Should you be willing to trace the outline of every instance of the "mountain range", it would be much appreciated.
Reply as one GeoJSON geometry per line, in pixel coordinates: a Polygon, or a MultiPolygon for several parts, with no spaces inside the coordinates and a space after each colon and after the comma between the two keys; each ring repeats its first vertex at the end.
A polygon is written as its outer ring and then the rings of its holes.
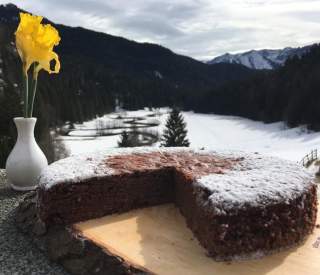
{"type": "Polygon", "coordinates": [[[218,64],[222,63],[233,64],[240,64],[252,69],[259,69],[257,70],[265,69],[269,70],[278,68],[284,65],[286,61],[294,56],[300,57],[307,53],[313,45],[309,46],[302,47],[296,48],[288,47],[283,49],[271,50],[267,49],[261,50],[253,50],[242,53],[234,54],[227,53],[223,55],[217,57],[207,62],[209,64],[218,64]]]}
{"type": "Polygon", "coordinates": [[[228,83],[222,87],[217,89],[213,89],[207,93],[202,95],[198,99],[198,103],[194,100],[193,110],[200,112],[212,112],[218,114],[240,116],[269,123],[272,122],[284,121],[288,126],[293,127],[304,125],[310,129],[320,131],[320,92],[319,94],[320,80],[319,76],[320,68],[320,44],[314,44],[303,57],[295,56],[288,59],[283,66],[275,70],[257,70],[256,74],[247,79],[228,83]]]}
{"type": "MultiPolygon", "coordinates": [[[[307,124],[314,129],[320,129],[319,87],[320,55],[320,45],[294,49],[254,51],[240,55],[236,58],[218,59],[207,64],[186,56],[179,55],[162,46],[148,43],[140,43],[119,37],[78,27],[71,27],[54,23],[43,19],[56,27],[60,33],[61,41],[56,50],[60,57],[62,67],[58,75],[49,75],[41,71],[39,78],[34,116],[38,118],[36,130],[36,137],[50,162],[56,158],[51,131],[67,121],[74,122],[81,122],[114,110],[117,101],[126,109],[135,109],[143,107],[178,106],[186,110],[192,110],[200,112],[211,112],[232,115],[238,115],[268,122],[272,121],[285,120],[290,125],[307,124]]],[[[0,5],[0,160],[0,167],[3,167],[8,154],[14,145],[16,132],[11,118],[22,115],[21,96],[22,89],[21,64],[15,45],[14,33],[19,22],[19,8],[12,4],[0,5]]]]}
{"type": "MultiPolygon", "coordinates": [[[[94,110],[83,111],[78,109],[92,109],[101,111],[107,111],[99,104],[102,102],[112,107],[116,99],[122,102],[126,108],[137,108],[145,106],[165,105],[171,103],[174,97],[178,94],[182,96],[188,92],[199,91],[222,85],[229,81],[240,79],[251,74],[251,70],[239,64],[219,64],[209,65],[186,56],[179,55],[162,46],[149,43],[139,43],[123,38],[78,27],[72,27],[56,24],[44,18],[44,22],[49,22],[57,28],[61,37],[60,45],[56,49],[60,57],[62,68],[60,73],[49,78],[46,73],[41,73],[40,86],[48,83],[52,90],[43,100],[61,114],[56,114],[63,120],[88,119],[86,111],[95,116],[94,110]],[[60,97],[68,97],[67,103],[71,99],[80,103],[70,107],[60,109],[52,100],[58,93],[60,97]],[[74,114],[68,113],[75,107],[74,114]],[[83,116],[78,114],[83,112],[83,116]]],[[[6,86],[17,84],[19,89],[20,73],[13,76],[13,67],[17,68],[20,60],[15,51],[14,40],[14,33],[19,21],[19,14],[21,10],[12,4],[0,5],[0,32],[1,38],[0,52],[3,51],[2,56],[7,66],[3,68],[3,80],[8,82],[6,86]],[[10,79],[4,79],[10,74],[10,79]]]]}

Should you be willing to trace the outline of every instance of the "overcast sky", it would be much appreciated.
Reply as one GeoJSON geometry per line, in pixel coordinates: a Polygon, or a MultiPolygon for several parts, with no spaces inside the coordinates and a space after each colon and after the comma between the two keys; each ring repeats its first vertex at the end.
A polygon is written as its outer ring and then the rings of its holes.
{"type": "MultiPolygon", "coordinates": [[[[301,46],[320,41],[320,0],[160,0],[46,0],[12,0],[11,2],[24,9],[37,14],[42,15],[57,23],[74,26],[79,26],[116,35],[143,42],[153,42],[169,48],[178,53],[191,56],[201,60],[207,60],[215,56],[229,52],[240,52],[252,49],[273,48],[281,48],[289,46],[301,46]]],[[[0,4],[9,2],[0,0],[0,4]]]]}

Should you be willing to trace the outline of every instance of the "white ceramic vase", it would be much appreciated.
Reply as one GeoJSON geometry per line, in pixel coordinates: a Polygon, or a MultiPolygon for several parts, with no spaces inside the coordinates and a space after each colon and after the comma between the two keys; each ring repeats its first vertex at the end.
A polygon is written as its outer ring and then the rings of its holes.
{"type": "Polygon", "coordinates": [[[37,187],[38,183],[38,178],[41,172],[48,164],[47,160],[44,154],[38,145],[35,140],[34,134],[34,130],[37,119],[35,118],[27,118],[19,117],[13,119],[17,128],[18,136],[17,141],[14,147],[7,160],[6,165],[6,171],[9,183],[14,190],[21,191],[26,191],[33,190],[37,187]]]}

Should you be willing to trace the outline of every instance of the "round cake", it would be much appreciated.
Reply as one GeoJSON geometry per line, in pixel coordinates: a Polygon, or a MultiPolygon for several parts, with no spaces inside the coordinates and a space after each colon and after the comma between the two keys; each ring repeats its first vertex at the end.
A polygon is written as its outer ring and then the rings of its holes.
{"type": "Polygon", "coordinates": [[[257,258],[301,243],[313,230],[315,226],[317,210],[317,192],[313,177],[306,169],[293,162],[253,153],[201,150],[177,148],[132,148],[130,149],[117,149],[86,155],[73,156],[54,163],[46,168],[41,175],[38,191],[38,207],[41,220],[47,224],[70,224],[115,213],[122,213],[133,209],[174,202],[186,220],[187,224],[201,244],[215,260],[225,261],[257,258]]]}

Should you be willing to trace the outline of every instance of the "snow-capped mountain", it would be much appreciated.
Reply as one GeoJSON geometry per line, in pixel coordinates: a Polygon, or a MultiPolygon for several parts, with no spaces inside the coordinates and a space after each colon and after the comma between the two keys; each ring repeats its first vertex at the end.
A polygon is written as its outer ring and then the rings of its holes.
{"type": "Polygon", "coordinates": [[[217,57],[212,60],[207,62],[208,64],[225,63],[232,63],[241,64],[249,68],[254,69],[275,69],[283,65],[284,65],[285,61],[290,58],[296,55],[300,57],[306,53],[313,46],[307,46],[299,48],[294,48],[288,47],[283,49],[275,50],[267,50],[269,49],[261,50],[252,50],[247,52],[236,54],[231,54],[227,53],[223,55],[217,57]]]}

